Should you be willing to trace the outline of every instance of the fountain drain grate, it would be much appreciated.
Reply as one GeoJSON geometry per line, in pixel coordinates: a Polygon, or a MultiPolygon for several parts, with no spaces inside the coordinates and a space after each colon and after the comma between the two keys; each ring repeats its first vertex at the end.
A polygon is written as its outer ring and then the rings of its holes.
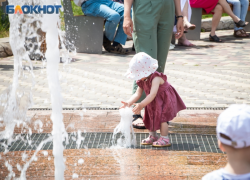
{"type": "MultiPolygon", "coordinates": [[[[190,134],[169,134],[169,136],[172,146],[168,147],[161,148],[157,148],[150,146],[144,146],[139,143],[148,136],[148,133],[136,133],[136,137],[137,145],[134,149],[162,149],[172,151],[195,151],[204,152],[223,153],[218,148],[217,143],[217,139],[216,135],[212,135],[190,134]]],[[[82,133],[82,137],[84,137],[84,140],[82,140],[79,148],[82,149],[86,148],[91,149],[96,148],[94,149],[108,148],[112,146],[112,137],[113,133],[97,133],[93,132],[91,133],[82,133]]],[[[30,145],[22,140],[18,140],[14,142],[9,146],[8,151],[26,151],[35,150],[42,141],[48,138],[52,134],[45,134],[33,134],[28,138],[32,140],[32,144],[30,145]]],[[[69,133],[69,142],[66,146],[64,141],[65,149],[77,149],[76,138],[76,133],[69,133]]],[[[53,143],[50,141],[43,145],[42,150],[53,150],[53,143]]],[[[3,146],[1,146],[2,143],[6,144],[6,140],[0,140],[0,152],[3,152],[4,150],[3,146]]],[[[25,140],[27,135],[23,135],[22,136],[25,140]]],[[[117,134],[117,138],[121,137],[117,134]]]]}
{"type": "MultiPolygon", "coordinates": [[[[66,107],[62,109],[65,111],[80,110],[86,109],[87,110],[119,110],[119,107],[115,108],[108,108],[92,107],[84,107],[86,108],[78,107],[70,107],[68,108],[66,107]]],[[[228,107],[187,107],[186,111],[187,110],[224,110],[228,107]]],[[[49,108],[31,108],[28,110],[33,111],[50,111],[53,109],[49,108]]]]}

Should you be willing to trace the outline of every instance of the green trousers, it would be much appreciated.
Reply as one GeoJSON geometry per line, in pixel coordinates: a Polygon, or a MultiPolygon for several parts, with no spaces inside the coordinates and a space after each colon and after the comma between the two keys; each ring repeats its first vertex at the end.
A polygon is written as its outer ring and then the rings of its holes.
{"type": "MultiPolygon", "coordinates": [[[[164,72],[166,62],[173,31],[175,16],[175,7],[174,0],[134,0],[133,7],[133,20],[134,26],[133,33],[133,39],[135,47],[136,53],[143,52],[147,53],[153,58],[158,60],[158,64],[159,66],[157,70],[159,72],[164,72]]],[[[134,81],[133,93],[135,93],[138,86],[134,81]]],[[[145,92],[143,95],[139,101],[139,102],[145,98],[145,92]]]]}

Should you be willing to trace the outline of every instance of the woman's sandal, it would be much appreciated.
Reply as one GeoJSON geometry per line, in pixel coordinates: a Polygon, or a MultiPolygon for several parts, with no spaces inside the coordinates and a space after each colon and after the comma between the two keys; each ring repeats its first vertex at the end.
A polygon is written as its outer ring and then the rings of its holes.
{"type": "Polygon", "coordinates": [[[239,22],[234,22],[237,28],[238,27],[239,28],[240,27],[244,27],[249,23],[241,20],[237,21],[239,22]]]}
{"type": "Polygon", "coordinates": [[[197,25],[191,24],[191,26],[187,27],[189,26],[184,26],[184,29],[187,30],[193,30],[197,27],[195,26],[197,25]]]}
{"type": "Polygon", "coordinates": [[[250,35],[243,29],[241,29],[242,32],[246,34],[247,37],[250,37],[250,35]]]}
{"type": "Polygon", "coordinates": [[[209,38],[209,40],[212,41],[221,43],[223,41],[215,35],[213,36],[212,37],[210,33],[209,38]]]}
{"type": "Polygon", "coordinates": [[[152,146],[157,147],[167,147],[171,146],[171,143],[169,143],[169,139],[168,139],[161,137],[157,140],[158,141],[153,142],[152,146]]]}
{"type": "MultiPolygon", "coordinates": [[[[139,123],[135,125],[133,125],[133,128],[140,129],[146,129],[145,126],[146,125],[142,126],[138,126],[138,124],[142,124],[144,123],[139,123]]],[[[140,118],[143,119],[141,115],[133,115],[133,119],[134,118],[132,122],[133,122],[140,118]]]]}
{"type": "Polygon", "coordinates": [[[151,145],[156,141],[158,140],[158,136],[155,137],[151,135],[149,135],[149,137],[143,140],[142,139],[141,145],[151,145]]]}
{"type": "Polygon", "coordinates": [[[242,29],[238,30],[235,30],[234,33],[234,37],[243,38],[248,38],[249,36],[249,34],[248,34],[242,29]]]}

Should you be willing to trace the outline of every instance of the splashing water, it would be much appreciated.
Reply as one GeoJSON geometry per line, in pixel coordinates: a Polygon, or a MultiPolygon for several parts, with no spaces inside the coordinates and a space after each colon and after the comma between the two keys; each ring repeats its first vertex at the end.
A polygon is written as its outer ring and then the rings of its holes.
{"type": "MultiPolygon", "coordinates": [[[[42,28],[46,33],[47,50],[45,56],[47,60],[47,73],[49,86],[51,94],[52,112],[51,119],[53,122],[53,129],[52,133],[53,137],[53,152],[55,168],[55,172],[54,172],[56,180],[64,180],[64,173],[65,167],[63,159],[63,151],[64,149],[62,141],[63,141],[63,136],[66,137],[67,135],[63,121],[62,108],[62,99],[59,78],[58,71],[60,59],[60,55],[58,45],[59,45],[58,36],[58,31],[57,27],[60,22],[59,15],[55,14],[44,14],[42,20],[42,28]]],[[[61,0],[44,0],[45,5],[55,5],[53,4],[61,5],[61,0]]]]}
{"type": "MultiPolygon", "coordinates": [[[[33,66],[30,57],[30,52],[34,52],[42,56],[44,55],[39,50],[35,49],[35,45],[40,45],[38,31],[41,30],[46,33],[47,50],[45,55],[47,62],[47,73],[49,86],[51,94],[52,112],[51,118],[53,122],[53,127],[52,136],[41,142],[32,157],[28,160],[27,154],[23,152],[22,160],[27,162],[21,168],[21,164],[17,164],[17,168],[21,171],[20,179],[22,180],[26,179],[26,172],[31,162],[37,160],[37,154],[45,143],[53,140],[53,150],[55,169],[55,180],[63,180],[65,167],[64,163],[63,154],[64,147],[62,142],[66,137],[66,143],[68,137],[63,123],[61,90],[60,87],[58,71],[60,59],[58,46],[59,44],[58,35],[62,41],[62,35],[57,33],[60,26],[59,14],[20,14],[18,13],[9,15],[10,25],[10,43],[14,57],[14,72],[12,85],[4,92],[0,96],[0,127],[5,127],[4,131],[0,132],[0,139],[6,139],[8,144],[2,143],[1,144],[5,149],[5,155],[8,151],[8,147],[12,142],[20,139],[25,142],[31,144],[31,139],[32,131],[29,125],[31,121],[30,117],[27,116],[27,111],[33,104],[32,93],[35,83],[35,76],[33,72],[33,66]],[[13,137],[15,126],[19,127],[21,124],[23,129],[28,129],[21,132],[28,134],[24,137],[17,135],[14,139],[13,137]],[[29,89],[20,86],[20,79],[29,79],[33,86],[29,89]],[[32,38],[36,39],[38,43],[30,43],[32,38]],[[24,68],[23,61],[27,62],[28,66],[24,68]],[[23,45],[32,45],[28,48],[23,45]]],[[[9,0],[9,5],[22,5],[61,5],[61,0],[9,0]]],[[[6,160],[4,165],[8,168],[9,172],[7,179],[15,178],[15,174],[12,167],[6,160]]],[[[38,132],[42,132],[42,122],[38,119],[34,124],[34,125],[38,132]]],[[[66,51],[61,53],[64,62],[68,63],[70,59],[66,51]]],[[[44,151],[44,156],[48,156],[48,153],[44,151]]],[[[62,49],[66,47],[62,44],[62,49]]]]}
{"type": "Polygon", "coordinates": [[[136,141],[135,136],[132,125],[133,113],[131,108],[126,107],[119,110],[121,116],[121,120],[120,122],[114,130],[112,140],[112,145],[111,149],[114,148],[129,148],[133,146],[135,147],[136,145],[136,141]],[[116,144],[115,140],[116,142],[116,137],[118,133],[121,133],[121,135],[118,139],[116,144]]]}

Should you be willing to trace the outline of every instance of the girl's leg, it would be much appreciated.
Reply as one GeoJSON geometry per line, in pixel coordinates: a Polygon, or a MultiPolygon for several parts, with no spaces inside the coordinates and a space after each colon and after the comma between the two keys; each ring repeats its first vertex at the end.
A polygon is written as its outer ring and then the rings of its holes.
{"type": "Polygon", "coordinates": [[[142,140],[141,144],[144,145],[152,145],[156,140],[157,142],[158,138],[156,131],[150,131],[149,133],[149,137],[143,140],[142,140]]]}
{"type": "Polygon", "coordinates": [[[161,126],[160,130],[161,136],[166,136],[164,137],[168,136],[168,126],[167,122],[163,122],[162,124],[161,122],[161,126]]]}
{"type": "Polygon", "coordinates": [[[214,13],[212,20],[212,23],[211,36],[214,36],[215,34],[216,29],[220,21],[223,11],[223,9],[221,5],[217,4],[213,11],[214,13]]]}
{"type": "Polygon", "coordinates": [[[153,142],[153,144],[152,145],[156,147],[162,147],[171,146],[171,143],[169,142],[168,131],[168,126],[167,122],[163,122],[162,124],[161,122],[161,126],[160,130],[161,136],[157,141],[153,142]]]}

